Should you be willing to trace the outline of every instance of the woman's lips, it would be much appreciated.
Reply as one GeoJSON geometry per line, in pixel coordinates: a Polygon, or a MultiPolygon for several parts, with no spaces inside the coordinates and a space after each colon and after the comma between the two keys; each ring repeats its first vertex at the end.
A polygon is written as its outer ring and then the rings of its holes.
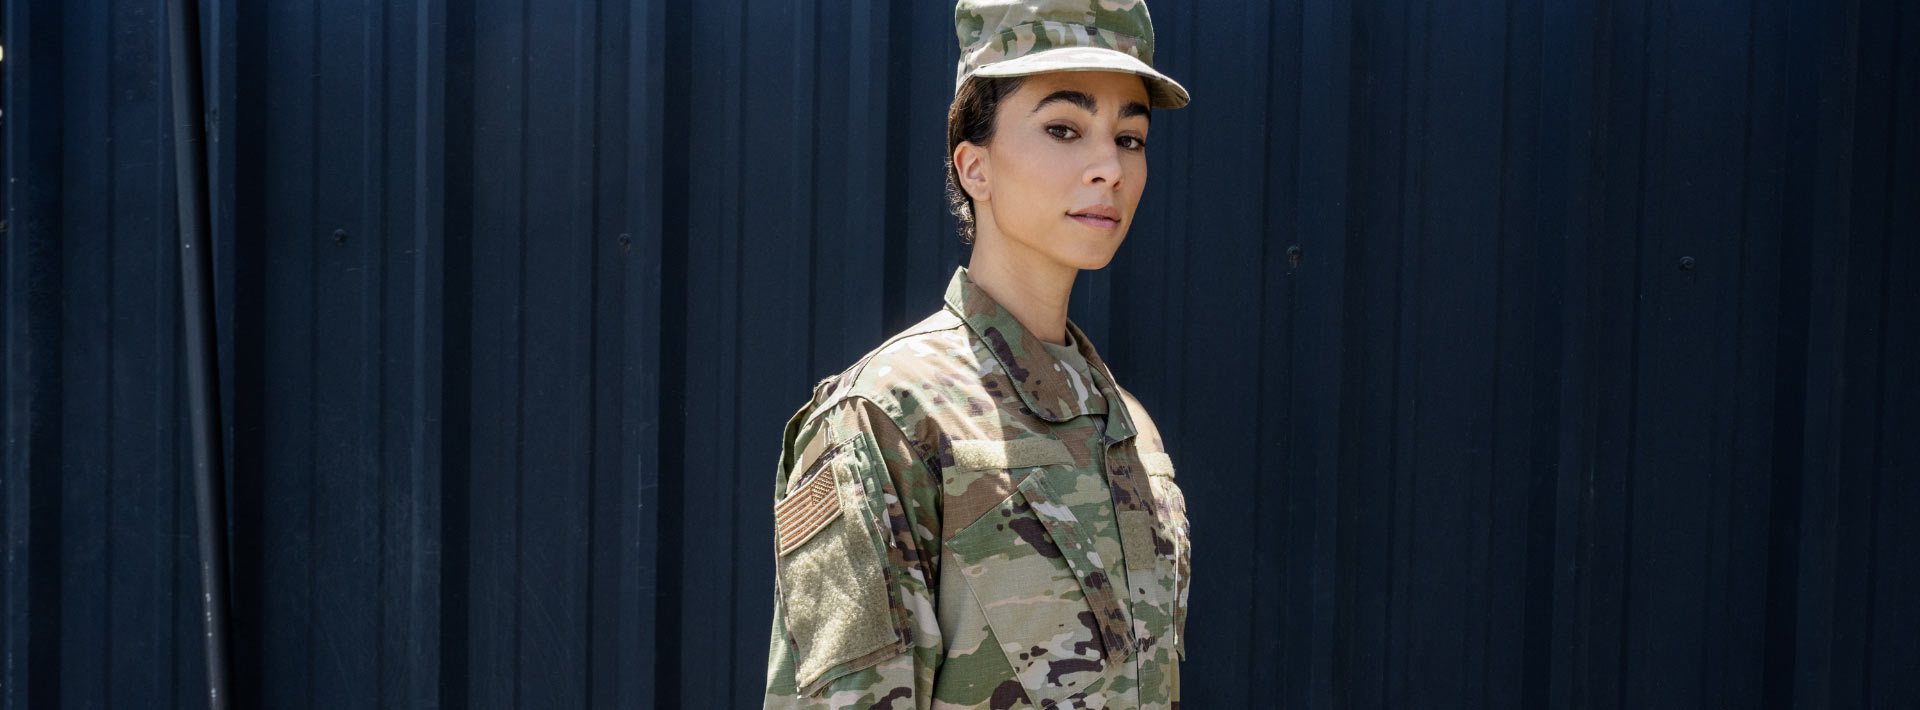
{"type": "Polygon", "coordinates": [[[1072,218],[1089,227],[1102,230],[1111,230],[1118,227],[1120,215],[1116,207],[1099,204],[1079,209],[1067,214],[1072,218]]]}
{"type": "Polygon", "coordinates": [[[1095,229],[1104,230],[1111,230],[1116,229],[1119,223],[1117,220],[1095,216],[1079,214],[1068,215],[1073,219],[1082,224],[1095,229]]]}

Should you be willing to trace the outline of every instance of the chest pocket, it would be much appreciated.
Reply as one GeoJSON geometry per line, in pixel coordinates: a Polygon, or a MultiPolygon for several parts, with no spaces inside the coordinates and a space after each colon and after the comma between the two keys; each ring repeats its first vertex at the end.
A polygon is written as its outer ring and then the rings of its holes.
{"type": "Polygon", "coordinates": [[[1102,690],[1096,683],[1106,676],[1107,664],[1124,659],[1132,645],[1128,623],[1088,531],[1052,491],[1045,468],[1028,471],[1011,496],[949,540],[947,546],[983,612],[1015,676],[1036,706],[1066,705],[1073,696],[1102,690]]]}

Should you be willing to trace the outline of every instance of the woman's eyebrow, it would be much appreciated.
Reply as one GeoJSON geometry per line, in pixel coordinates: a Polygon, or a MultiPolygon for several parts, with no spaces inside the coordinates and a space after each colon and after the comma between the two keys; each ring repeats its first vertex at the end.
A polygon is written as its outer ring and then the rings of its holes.
{"type": "MultiPolygon", "coordinates": [[[[1051,93],[1039,101],[1029,114],[1036,113],[1051,103],[1059,101],[1069,102],[1097,116],[1098,110],[1097,100],[1089,94],[1074,90],[1060,90],[1051,93]]],[[[1150,119],[1150,112],[1147,106],[1138,102],[1129,102],[1121,108],[1119,118],[1123,119],[1134,116],[1142,116],[1150,119]]]]}
{"type": "Polygon", "coordinates": [[[1058,101],[1065,101],[1073,104],[1088,112],[1097,114],[1097,102],[1091,95],[1075,90],[1059,90],[1048,95],[1039,101],[1030,113],[1036,113],[1051,103],[1058,101]]]}

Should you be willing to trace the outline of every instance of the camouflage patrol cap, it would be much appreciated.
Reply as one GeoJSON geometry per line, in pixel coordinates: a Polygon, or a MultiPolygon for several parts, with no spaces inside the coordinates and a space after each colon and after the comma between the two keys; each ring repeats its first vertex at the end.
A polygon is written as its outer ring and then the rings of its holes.
{"type": "Polygon", "coordinates": [[[1186,89],[1152,67],[1153,31],[1145,0],[958,0],[955,10],[956,28],[961,49],[956,80],[956,92],[969,76],[1002,77],[1021,76],[1054,71],[1111,71],[1138,74],[1146,79],[1152,108],[1180,108],[1190,101],[1186,89]]]}

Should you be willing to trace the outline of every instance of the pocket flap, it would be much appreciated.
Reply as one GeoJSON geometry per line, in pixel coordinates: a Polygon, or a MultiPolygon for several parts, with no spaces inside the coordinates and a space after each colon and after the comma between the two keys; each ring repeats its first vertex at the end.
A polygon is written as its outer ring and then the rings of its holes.
{"type": "Polygon", "coordinates": [[[1044,476],[1027,476],[1018,487],[1057,546],[1078,582],[1097,623],[1103,648],[1110,662],[1125,660],[1134,645],[1131,625],[1116,595],[1092,540],[1081,527],[1077,518],[1068,506],[1058,501],[1044,481],[1044,476]]]}

